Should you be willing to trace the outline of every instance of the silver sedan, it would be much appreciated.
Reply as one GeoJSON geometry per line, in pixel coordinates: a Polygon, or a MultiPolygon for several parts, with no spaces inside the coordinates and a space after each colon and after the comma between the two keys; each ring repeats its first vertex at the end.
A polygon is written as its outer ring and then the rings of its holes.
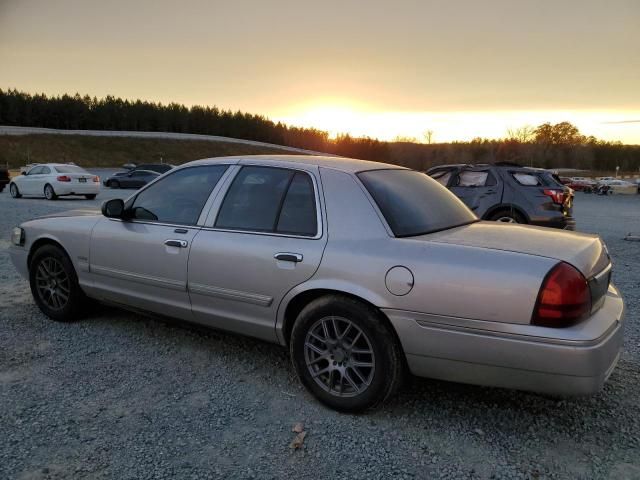
{"type": "Polygon", "coordinates": [[[26,222],[13,230],[11,256],[16,267],[29,281],[36,304],[48,317],[62,322],[82,317],[92,300],[177,318],[278,343],[289,348],[294,368],[305,387],[322,402],[342,411],[359,411],[381,403],[395,392],[407,373],[446,380],[558,394],[590,394],[599,390],[616,365],[622,344],[623,300],[610,282],[611,265],[606,248],[598,236],[533,227],[481,221],[448,190],[422,173],[387,164],[318,156],[251,156],[200,160],[171,170],[125,200],[108,200],[99,212],[70,212],[26,222]]]}

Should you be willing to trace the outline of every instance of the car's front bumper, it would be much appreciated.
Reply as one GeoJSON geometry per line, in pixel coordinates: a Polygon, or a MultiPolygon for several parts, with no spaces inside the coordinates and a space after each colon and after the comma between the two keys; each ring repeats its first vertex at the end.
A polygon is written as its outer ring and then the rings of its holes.
{"type": "Polygon", "coordinates": [[[28,257],[28,253],[25,247],[22,246],[10,245],[9,250],[10,257],[13,264],[20,275],[24,278],[28,279],[29,277],[28,266],[27,261],[28,257]]]}
{"type": "Polygon", "coordinates": [[[459,382],[563,395],[580,395],[596,393],[601,388],[617,364],[623,341],[622,321],[624,312],[624,304],[616,289],[611,286],[603,307],[590,318],[575,326],[559,329],[459,319],[392,310],[385,310],[397,332],[405,352],[409,368],[414,375],[459,382]]]}

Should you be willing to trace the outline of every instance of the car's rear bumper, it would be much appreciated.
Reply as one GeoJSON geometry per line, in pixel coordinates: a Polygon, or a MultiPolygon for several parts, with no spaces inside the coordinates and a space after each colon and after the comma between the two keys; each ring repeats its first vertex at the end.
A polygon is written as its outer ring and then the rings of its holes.
{"type": "Polygon", "coordinates": [[[602,308],[586,321],[578,325],[562,329],[552,329],[527,325],[504,324],[500,331],[477,327],[484,323],[496,325],[492,322],[472,321],[460,322],[456,319],[395,310],[385,310],[397,332],[405,352],[409,368],[414,375],[464,383],[510,388],[559,395],[582,395],[595,393],[601,388],[615,367],[619,358],[623,340],[622,320],[624,311],[623,301],[612,286],[602,308]],[[552,337],[553,331],[557,331],[557,336],[552,337]]]}
{"type": "Polygon", "coordinates": [[[57,182],[54,186],[55,193],[60,196],[65,195],[77,195],[94,194],[98,194],[100,190],[100,183],[98,182],[76,183],[78,182],[57,182]]]}

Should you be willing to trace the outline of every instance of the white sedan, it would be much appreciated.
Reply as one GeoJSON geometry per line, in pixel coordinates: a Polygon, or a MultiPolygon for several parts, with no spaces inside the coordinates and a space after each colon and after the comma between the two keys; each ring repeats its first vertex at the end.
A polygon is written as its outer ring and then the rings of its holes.
{"type": "Polygon", "coordinates": [[[21,175],[12,179],[10,185],[10,193],[13,198],[19,198],[23,195],[34,196],[43,196],[50,200],[55,200],[58,196],[73,195],[81,195],[89,199],[94,199],[100,191],[100,178],[75,165],[50,163],[36,165],[21,175]]]}

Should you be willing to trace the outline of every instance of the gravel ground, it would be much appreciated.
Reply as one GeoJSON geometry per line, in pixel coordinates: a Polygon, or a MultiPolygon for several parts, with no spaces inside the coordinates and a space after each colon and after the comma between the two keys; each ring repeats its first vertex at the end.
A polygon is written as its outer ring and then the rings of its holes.
{"type": "Polygon", "coordinates": [[[520,392],[415,379],[385,408],[365,415],[341,415],[321,406],[300,387],[283,348],[254,340],[180,325],[104,307],[83,322],[62,325],[47,320],[34,305],[26,282],[18,277],[6,253],[10,228],[25,220],[54,211],[100,204],[107,197],[124,194],[121,190],[104,192],[96,201],[64,200],[54,202],[32,199],[12,200],[5,190],[0,197],[0,478],[245,478],[640,478],[640,325],[640,243],[621,240],[627,232],[640,233],[640,197],[599,197],[577,194],[575,213],[581,230],[602,234],[615,261],[614,279],[627,301],[626,351],[604,390],[592,398],[561,400],[520,392]],[[304,422],[307,433],[302,450],[290,449],[295,422],[304,422]]]}

